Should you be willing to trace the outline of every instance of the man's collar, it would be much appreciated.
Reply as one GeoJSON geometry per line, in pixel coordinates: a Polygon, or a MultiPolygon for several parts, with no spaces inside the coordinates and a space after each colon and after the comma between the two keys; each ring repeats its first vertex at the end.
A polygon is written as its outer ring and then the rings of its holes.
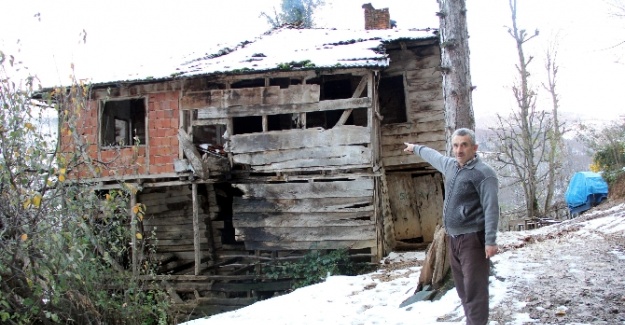
{"type": "Polygon", "coordinates": [[[458,168],[464,168],[471,167],[478,159],[478,157],[476,153],[473,158],[469,160],[462,166],[457,162],[456,163],[458,168]]]}

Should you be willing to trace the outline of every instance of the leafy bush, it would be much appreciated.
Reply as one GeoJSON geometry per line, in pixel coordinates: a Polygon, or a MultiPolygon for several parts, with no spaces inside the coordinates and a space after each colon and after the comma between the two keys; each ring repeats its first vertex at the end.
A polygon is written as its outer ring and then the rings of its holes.
{"type": "Polygon", "coordinates": [[[322,282],[328,275],[355,275],[364,270],[364,266],[359,266],[352,261],[346,248],[327,252],[317,250],[311,251],[306,254],[300,259],[294,262],[281,262],[271,266],[267,272],[268,276],[274,279],[283,278],[289,278],[294,280],[292,288],[294,289],[322,282]]]}
{"type": "MultiPolygon", "coordinates": [[[[29,77],[23,80],[12,80],[18,67],[14,66],[13,58],[0,52],[0,165],[0,282],[0,324],[66,323],[71,324],[167,324],[168,296],[160,290],[147,290],[150,283],[134,276],[127,261],[130,253],[129,241],[135,234],[130,233],[128,223],[131,208],[128,203],[128,191],[124,190],[104,198],[94,191],[95,184],[80,183],[72,171],[79,165],[95,167],[82,151],[82,147],[73,148],[71,155],[60,155],[56,140],[57,127],[45,126],[50,113],[58,114],[64,127],[62,132],[73,133],[73,114],[79,114],[84,109],[89,90],[88,86],[77,84],[71,87],[57,89],[47,103],[33,101],[36,77],[29,77]]],[[[137,275],[150,275],[153,268],[148,252],[137,275]]]]}
{"type": "Polygon", "coordinates": [[[596,172],[601,172],[603,177],[611,186],[619,176],[624,172],[625,164],[625,123],[621,122],[613,122],[607,125],[603,125],[601,128],[581,126],[580,137],[587,146],[594,152],[592,154],[593,160],[589,170],[596,172]]]}

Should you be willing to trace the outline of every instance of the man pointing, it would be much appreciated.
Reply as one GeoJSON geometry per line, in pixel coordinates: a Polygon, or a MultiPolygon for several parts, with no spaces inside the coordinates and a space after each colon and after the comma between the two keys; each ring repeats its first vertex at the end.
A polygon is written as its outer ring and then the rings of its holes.
{"type": "Polygon", "coordinates": [[[495,171],[478,157],[476,153],[478,146],[475,139],[475,134],[471,129],[462,128],[455,131],[452,136],[453,153],[455,158],[444,156],[437,151],[425,146],[406,143],[404,151],[416,154],[444,175],[445,195],[443,211],[443,223],[448,236],[448,248],[452,272],[457,291],[463,306],[468,325],[487,325],[489,309],[489,274],[490,264],[488,259],[496,254],[498,250],[496,238],[499,215],[498,190],[498,180],[495,171]]]}

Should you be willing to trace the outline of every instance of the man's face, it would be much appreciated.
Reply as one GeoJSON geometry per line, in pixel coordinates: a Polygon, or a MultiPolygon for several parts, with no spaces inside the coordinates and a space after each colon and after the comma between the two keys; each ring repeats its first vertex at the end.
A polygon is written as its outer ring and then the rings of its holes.
{"type": "Polygon", "coordinates": [[[465,136],[457,136],[453,137],[452,141],[453,151],[455,157],[458,163],[462,166],[468,161],[474,157],[477,150],[478,146],[471,143],[471,138],[467,135],[465,136]]]}

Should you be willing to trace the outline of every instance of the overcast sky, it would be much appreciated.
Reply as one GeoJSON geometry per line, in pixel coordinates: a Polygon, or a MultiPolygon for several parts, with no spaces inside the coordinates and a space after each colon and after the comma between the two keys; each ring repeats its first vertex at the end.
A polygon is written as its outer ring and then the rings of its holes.
{"type": "MultiPolygon", "coordinates": [[[[16,1],[0,0],[0,50],[17,55],[47,86],[68,83],[72,62],[80,78],[108,71],[132,71],[140,67],[156,67],[165,59],[183,57],[193,52],[202,53],[252,39],[270,28],[260,13],[264,11],[270,13],[280,5],[280,0],[182,0],[178,1],[116,0],[101,1],[59,0],[16,1]]],[[[625,20],[611,17],[611,7],[602,0],[518,0],[518,26],[529,31],[540,30],[540,36],[527,43],[526,56],[536,56],[529,68],[536,88],[544,81],[544,52],[549,45],[557,43],[560,71],[558,87],[561,99],[561,112],[572,118],[614,120],[624,112],[620,97],[625,80],[624,46],[612,48],[625,38],[625,20]]],[[[507,26],[511,25],[510,11],[506,0],[467,0],[471,55],[472,83],[477,87],[473,95],[474,109],[480,126],[491,121],[496,113],[507,115],[514,104],[510,88],[516,77],[514,67],[517,60],[514,41],[507,33],[507,26]]],[[[437,0],[381,0],[371,2],[375,8],[389,8],[392,19],[396,20],[399,28],[413,28],[438,27],[437,0]]],[[[364,25],[362,5],[364,0],[327,0],[315,19],[320,27],[359,29],[364,25]]]]}

